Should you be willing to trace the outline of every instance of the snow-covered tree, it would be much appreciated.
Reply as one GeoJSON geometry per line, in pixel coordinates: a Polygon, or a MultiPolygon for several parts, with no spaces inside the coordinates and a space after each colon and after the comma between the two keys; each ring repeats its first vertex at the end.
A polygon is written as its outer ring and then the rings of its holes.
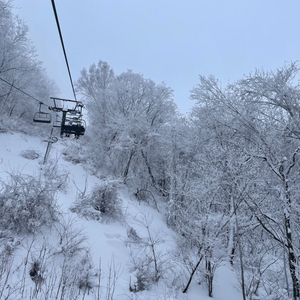
{"type": "Polygon", "coordinates": [[[140,74],[136,74],[129,70],[117,76],[113,72],[107,63],[100,61],[97,66],[93,64],[89,70],[83,70],[80,78],[77,83],[77,89],[84,95],[89,113],[93,147],[99,146],[102,153],[98,152],[99,156],[106,157],[104,165],[116,174],[122,176],[127,183],[132,176],[140,182],[150,181],[152,186],[157,187],[160,179],[160,174],[158,162],[162,160],[162,155],[161,151],[165,138],[164,133],[165,125],[175,117],[176,113],[176,109],[172,99],[172,90],[163,83],[157,84],[150,79],[146,79],[140,74]]]}
{"type": "Polygon", "coordinates": [[[298,214],[297,199],[298,191],[297,182],[299,177],[297,170],[298,163],[299,141],[298,135],[299,129],[299,86],[297,82],[299,74],[299,67],[293,63],[273,72],[257,71],[244,79],[223,89],[221,89],[216,79],[212,77],[206,78],[200,76],[200,83],[192,90],[192,98],[196,100],[199,107],[211,107],[218,115],[218,119],[223,128],[229,129],[233,134],[230,141],[232,149],[237,148],[256,169],[253,173],[256,177],[252,191],[245,194],[244,201],[262,228],[267,231],[270,237],[287,248],[290,273],[293,284],[293,291],[294,299],[299,299],[299,280],[296,274],[296,259],[294,238],[297,233],[297,222],[293,222],[298,214]]]}
{"type": "Polygon", "coordinates": [[[1,116],[21,118],[27,122],[32,122],[33,113],[38,110],[38,103],[15,88],[20,89],[41,101],[46,103],[49,101],[50,93],[57,90],[53,82],[47,76],[41,62],[37,60],[36,51],[32,43],[28,38],[28,27],[23,20],[12,14],[12,1],[0,0],[0,79],[0,112],[1,116]]]}

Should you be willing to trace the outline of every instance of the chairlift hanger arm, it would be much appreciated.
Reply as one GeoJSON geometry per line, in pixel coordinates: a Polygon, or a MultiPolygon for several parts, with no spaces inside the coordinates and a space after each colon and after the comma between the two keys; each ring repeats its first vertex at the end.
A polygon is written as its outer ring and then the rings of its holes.
{"type": "Polygon", "coordinates": [[[79,103],[77,102],[79,101],[75,100],[65,99],[54,97],[50,97],[50,99],[55,100],[53,101],[58,100],[69,102],[79,103]]]}
{"type": "Polygon", "coordinates": [[[51,107],[50,105],[49,110],[51,110],[55,112],[62,112],[69,113],[74,115],[79,114],[81,118],[82,114],[82,113],[77,110],[73,109],[68,109],[56,107],[51,107]]]}
{"type": "MultiPolygon", "coordinates": [[[[54,97],[50,97],[50,99],[52,99],[54,103],[54,107],[57,109],[59,109],[58,111],[61,111],[57,104],[57,99],[58,101],[67,102],[76,103],[74,110],[73,108],[74,113],[75,111],[79,111],[75,108],[79,108],[80,112],[84,106],[84,104],[80,101],[73,100],[60,98],[54,97]]],[[[51,110],[51,108],[49,108],[50,110],[51,110]]],[[[72,110],[68,111],[71,112],[71,111],[72,110]]],[[[53,109],[52,107],[52,111],[53,109]]]]}

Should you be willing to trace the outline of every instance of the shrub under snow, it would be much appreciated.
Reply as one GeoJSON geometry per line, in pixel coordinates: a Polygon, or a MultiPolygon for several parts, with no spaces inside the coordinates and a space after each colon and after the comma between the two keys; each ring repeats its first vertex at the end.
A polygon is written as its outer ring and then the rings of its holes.
{"type": "Polygon", "coordinates": [[[92,219],[101,221],[106,220],[106,221],[113,220],[120,220],[122,217],[121,199],[118,196],[116,187],[110,183],[109,183],[94,187],[91,193],[87,195],[81,195],[70,210],[81,215],[87,219],[92,219]]]}
{"type": "Polygon", "coordinates": [[[21,152],[21,156],[27,159],[32,160],[38,159],[40,155],[35,150],[29,149],[31,150],[25,150],[21,152]]]}
{"type": "Polygon", "coordinates": [[[10,182],[7,183],[1,182],[0,195],[0,228],[3,230],[9,230],[18,233],[35,233],[43,226],[48,226],[53,223],[53,221],[57,220],[57,209],[55,197],[55,193],[48,183],[38,178],[32,176],[19,174],[10,174],[10,182]]]}

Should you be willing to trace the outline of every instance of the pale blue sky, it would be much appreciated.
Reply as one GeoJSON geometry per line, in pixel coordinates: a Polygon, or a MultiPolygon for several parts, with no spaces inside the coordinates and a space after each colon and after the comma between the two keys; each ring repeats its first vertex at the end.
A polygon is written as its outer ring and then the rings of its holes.
{"type": "MultiPolygon", "coordinates": [[[[188,112],[194,103],[189,98],[191,88],[198,83],[198,75],[215,75],[224,85],[234,81],[259,67],[267,70],[279,68],[286,62],[298,60],[300,56],[300,0],[285,1],[267,0],[172,0],[55,0],[71,71],[74,81],[79,77],[81,69],[101,60],[107,61],[117,74],[130,69],[158,83],[163,81],[174,90],[174,99],[181,112],[188,112]]],[[[50,0],[15,0],[14,5],[19,8],[14,10],[28,25],[30,29],[29,36],[36,46],[40,58],[44,63],[50,77],[54,79],[61,90],[61,97],[73,98],[50,0]]]]}

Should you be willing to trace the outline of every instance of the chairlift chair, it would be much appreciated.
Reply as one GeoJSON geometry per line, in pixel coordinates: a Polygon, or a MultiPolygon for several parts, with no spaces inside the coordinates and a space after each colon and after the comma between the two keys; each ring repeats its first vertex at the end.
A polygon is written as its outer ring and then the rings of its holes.
{"type": "Polygon", "coordinates": [[[33,118],[33,122],[40,123],[51,123],[52,119],[51,115],[50,113],[42,112],[41,109],[41,105],[44,103],[40,102],[39,111],[35,113],[33,118]]]}
{"type": "Polygon", "coordinates": [[[49,109],[55,112],[62,112],[62,114],[60,122],[60,126],[58,126],[58,116],[53,125],[55,127],[61,127],[60,135],[61,137],[65,136],[68,137],[72,134],[74,134],[76,139],[80,136],[85,134],[86,124],[82,117],[82,109],[84,106],[82,102],[66,99],[50,97],[54,102],[54,106],[49,107],[49,109]],[[71,103],[76,104],[71,108],[69,108],[63,104],[66,103],[71,103]]]}
{"type": "Polygon", "coordinates": [[[64,125],[61,126],[61,135],[65,134],[67,136],[71,136],[69,135],[74,134],[75,136],[75,138],[79,138],[80,135],[84,135],[85,131],[85,121],[83,120],[81,120],[67,119],[64,125]]]}

